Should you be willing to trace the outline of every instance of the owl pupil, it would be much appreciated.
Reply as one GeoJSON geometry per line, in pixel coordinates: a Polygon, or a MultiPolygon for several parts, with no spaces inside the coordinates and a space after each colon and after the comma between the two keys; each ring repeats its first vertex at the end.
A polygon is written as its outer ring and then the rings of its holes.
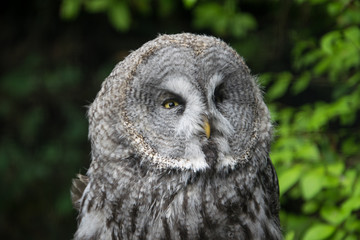
{"type": "Polygon", "coordinates": [[[215,91],[214,92],[214,99],[215,103],[219,103],[223,101],[224,99],[224,87],[222,83],[220,86],[216,87],[215,91]]]}
{"type": "Polygon", "coordinates": [[[167,109],[169,109],[175,107],[179,105],[179,102],[175,100],[166,100],[163,104],[163,106],[167,109]]]}

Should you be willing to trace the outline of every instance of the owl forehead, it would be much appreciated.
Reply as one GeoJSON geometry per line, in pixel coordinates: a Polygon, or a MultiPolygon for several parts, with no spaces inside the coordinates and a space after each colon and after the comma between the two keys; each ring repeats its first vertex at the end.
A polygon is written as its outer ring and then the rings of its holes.
{"type": "Polygon", "coordinates": [[[238,55],[233,52],[231,48],[215,45],[211,45],[206,48],[199,50],[193,46],[175,45],[167,45],[147,55],[145,59],[137,66],[132,83],[133,87],[155,86],[177,91],[191,92],[195,90],[200,91],[206,95],[222,82],[222,80],[235,73],[244,74],[248,74],[245,66],[238,55]]]}

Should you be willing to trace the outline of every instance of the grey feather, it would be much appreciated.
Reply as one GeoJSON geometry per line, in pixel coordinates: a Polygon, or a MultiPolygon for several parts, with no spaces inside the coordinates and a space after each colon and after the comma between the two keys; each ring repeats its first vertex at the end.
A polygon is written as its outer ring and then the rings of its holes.
{"type": "Polygon", "coordinates": [[[76,210],[80,210],[80,204],[81,206],[80,200],[85,189],[89,181],[88,177],[80,174],[79,175],[78,173],[77,178],[73,179],[71,189],[71,198],[73,205],[76,210]]]}

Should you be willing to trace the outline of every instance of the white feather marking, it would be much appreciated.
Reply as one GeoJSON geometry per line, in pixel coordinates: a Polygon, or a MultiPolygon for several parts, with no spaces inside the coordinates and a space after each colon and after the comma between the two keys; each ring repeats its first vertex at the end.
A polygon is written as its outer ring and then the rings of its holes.
{"type": "Polygon", "coordinates": [[[211,101],[213,96],[216,88],[218,86],[223,82],[223,78],[222,74],[218,73],[215,73],[209,80],[208,84],[208,88],[207,97],[210,103],[210,99],[211,101]]]}
{"type": "Polygon", "coordinates": [[[82,219],[78,229],[76,235],[79,239],[89,239],[94,236],[97,232],[101,232],[102,239],[110,239],[110,232],[105,230],[104,228],[104,224],[106,221],[106,219],[103,213],[104,212],[97,211],[96,212],[92,212],[86,213],[82,219]]]}
{"type": "Polygon", "coordinates": [[[188,139],[192,137],[199,132],[203,131],[202,126],[202,122],[203,118],[202,115],[205,109],[205,105],[201,96],[201,94],[185,77],[181,77],[177,76],[179,77],[174,77],[164,82],[163,87],[179,95],[184,99],[186,103],[186,107],[182,117],[179,123],[176,134],[184,136],[188,139]]]}

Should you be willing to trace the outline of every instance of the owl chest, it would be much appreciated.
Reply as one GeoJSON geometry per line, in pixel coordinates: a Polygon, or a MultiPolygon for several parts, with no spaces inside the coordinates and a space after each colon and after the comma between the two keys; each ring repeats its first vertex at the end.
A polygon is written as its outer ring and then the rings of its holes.
{"type": "MultiPolygon", "coordinates": [[[[236,179],[218,179],[214,182],[202,179],[190,184],[180,184],[170,179],[160,184],[149,184],[141,186],[129,186],[131,190],[116,204],[115,215],[112,210],[111,220],[108,226],[112,226],[112,231],[118,234],[119,239],[260,239],[270,234],[271,230],[265,230],[264,223],[272,223],[269,219],[270,215],[260,186],[250,185],[251,189],[243,184],[239,184],[236,179]]],[[[277,239],[271,237],[267,239],[277,239]]]]}

